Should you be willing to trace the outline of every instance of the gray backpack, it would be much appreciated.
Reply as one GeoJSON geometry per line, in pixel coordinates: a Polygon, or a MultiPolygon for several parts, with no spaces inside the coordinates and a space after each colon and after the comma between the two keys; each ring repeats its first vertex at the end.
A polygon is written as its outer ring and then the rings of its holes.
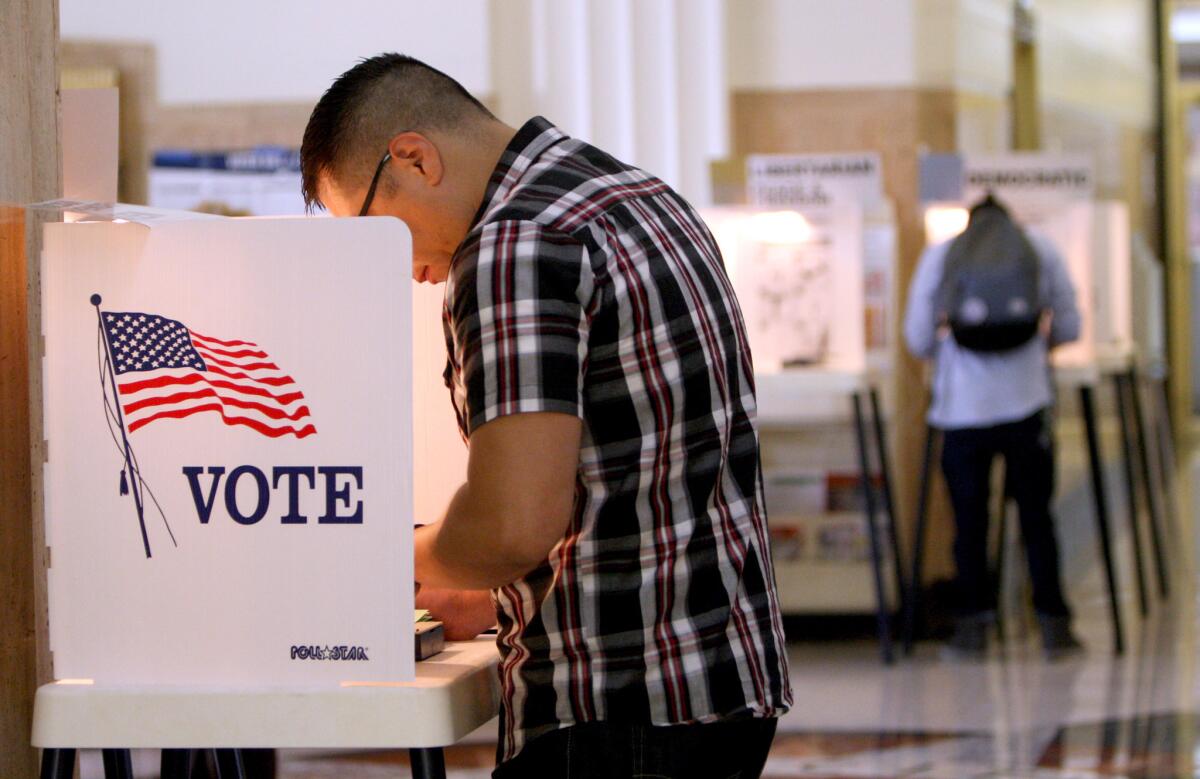
{"type": "Polygon", "coordinates": [[[957,343],[968,349],[986,352],[1006,351],[1025,344],[1037,334],[1043,310],[1039,290],[1040,260],[1030,241],[1001,205],[990,196],[971,210],[968,227],[948,246],[942,279],[937,294],[937,311],[950,328],[957,343]]]}

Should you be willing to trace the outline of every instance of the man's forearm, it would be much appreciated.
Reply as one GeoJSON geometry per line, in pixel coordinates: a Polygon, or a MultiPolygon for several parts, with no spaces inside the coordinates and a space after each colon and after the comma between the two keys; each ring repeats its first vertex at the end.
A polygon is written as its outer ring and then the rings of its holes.
{"type": "Polygon", "coordinates": [[[468,485],[464,484],[455,494],[442,521],[415,530],[414,554],[415,578],[423,586],[451,589],[492,589],[512,582],[538,564],[522,549],[518,539],[508,538],[500,507],[477,506],[471,499],[468,485]]]}

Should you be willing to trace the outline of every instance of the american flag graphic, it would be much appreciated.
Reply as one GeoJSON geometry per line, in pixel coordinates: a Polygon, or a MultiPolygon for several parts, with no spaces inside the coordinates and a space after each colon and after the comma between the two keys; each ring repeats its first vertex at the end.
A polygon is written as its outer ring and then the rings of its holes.
{"type": "Polygon", "coordinates": [[[198,333],[176,320],[150,313],[101,311],[100,317],[128,434],[161,419],[178,419],[204,412],[217,413],[226,425],[245,426],[265,436],[305,438],[316,433],[309,410],[296,383],[257,344],[243,340],[224,340],[198,333]]]}

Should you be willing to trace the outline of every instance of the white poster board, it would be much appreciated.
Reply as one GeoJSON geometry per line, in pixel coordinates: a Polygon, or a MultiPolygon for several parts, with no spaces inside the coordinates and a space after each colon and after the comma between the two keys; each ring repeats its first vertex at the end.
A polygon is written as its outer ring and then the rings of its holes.
{"type": "Polygon", "coordinates": [[[742,310],[757,372],[766,373],[787,369],[814,368],[842,371],[863,371],[866,366],[863,266],[862,211],[854,206],[783,211],[739,208],[706,209],[702,214],[718,242],[742,310]]]}
{"type": "MultiPolygon", "coordinates": [[[[1098,257],[1096,245],[1097,233],[1097,209],[1087,200],[1066,199],[1051,208],[1040,210],[1021,200],[1001,200],[1028,231],[1049,241],[1061,255],[1075,287],[1075,302],[1079,307],[1081,322],[1080,339],[1055,349],[1052,357],[1057,366],[1084,366],[1094,364],[1099,356],[1098,332],[1110,332],[1097,322],[1098,310],[1115,313],[1121,310],[1121,304],[1114,299],[1116,295],[1128,295],[1128,285],[1121,279],[1122,271],[1111,268],[1110,263],[1119,261],[1098,257]],[[1103,274],[1110,282],[1098,285],[1096,278],[1103,274]]],[[[925,237],[930,245],[953,239],[966,228],[968,217],[967,205],[943,203],[925,208],[925,237]]],[[[1121,331],[1121,325],[1115,325],[1111,332],[1121,331]]]]}
{"type": "Polygon", "coordinates": [[[71,88],[61,90],[63,196],[67,198],[102,201],[116,201],[118,194],[118,160],[119,138],[118,92],[115,87],[98,88],[71,88]]]}
{"type": "Polygon", "coordinates": [[[411,295],[409,233],[397,219],[365,219],[222,219],[155,223],[64,223],[47,225],[43,266],[45,428],[50,447],[45,475],[51,645],[56,678],[89,678],[104,683],[270,685],[413,679],[411,295]]]}

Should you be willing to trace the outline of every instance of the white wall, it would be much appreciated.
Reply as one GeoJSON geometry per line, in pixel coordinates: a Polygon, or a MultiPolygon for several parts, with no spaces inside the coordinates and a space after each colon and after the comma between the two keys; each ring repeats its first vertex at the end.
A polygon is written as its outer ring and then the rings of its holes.
{"type": "Polygon", "coordinates": [[[200,2],[129,0],[60,0],[60,25],[62,38],[128,40],[154,43],[159,57],[159,97],[163,104],[294,101],[315,101],[336,77],[361,58],[389,50],[409,54],[449,73],[477,95],[492,92],[488,63],[488,0],[440,0],[434,3],[387,0],[342,0],[338,1],[292,0],[287,3],[246,2],[242,0],[204,0],[200,2]]]}
{"type": "Polygon", "coordinates": [[[1154,91],[1156,78],[1153,46],[1154,34],[1150,0],[1041,0],[1037,3],[1039,72],[1043,98],[1048,102],[1076,106],[1145,128],[1154,125],[1154,91]]]}
{"type": "Polygon", "coordinates": [[[915,40],[913,0],[737,0],[727,3],[726,20],[730,87],[736,90],[769,90],[912,86],[916,79],[914,46],[915,40]]]}

